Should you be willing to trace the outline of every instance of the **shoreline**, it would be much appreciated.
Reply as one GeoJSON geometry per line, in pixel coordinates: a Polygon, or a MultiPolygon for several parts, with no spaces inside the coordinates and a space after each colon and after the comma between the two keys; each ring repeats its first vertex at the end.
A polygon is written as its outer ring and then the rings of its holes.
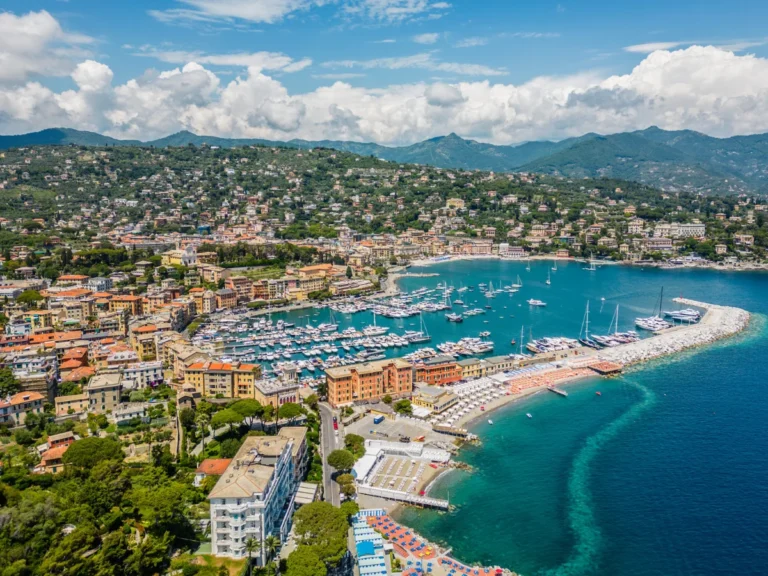
{"type": "MultiPolygon", "coordinates": [[[[552,385],[559,388],[574,385],[581,381],[602,377],[593,371],[589,375],[575,366],[586,366],[590,361],[618,363],[623,367],[643,364],[647,362],[705,346],[736,336],[748,328],[752,318],[750,313],[740,308],[711,304],[683,298],[674,298],[676,302],[705,310],[701,320],[696,324],[671,328],[639,341],[599,350],[587,350],[574,364],[573,377],[553,380],[552,385]]],[[[547,389],[546,383],[512,393],[512,380],[503,383],[511,395],[503,395],[485,404],[483,411],[475,408],[457,421],[456,426],[468,428],[478,424],[481,418],[486,417],[504,407],[509,406],[533,397],[547,389]]],[[[446,466],[417,488],[428,496],[439,480],[458,468],[446,466]]],[[[400,513],[405,505],[398,502],[379,500],[375,504],[384,508],[393,517],[400,518],[400,513]]],[[[538,373],[534,378],[558,374],[558,367],[538,373]]],[[[497,256],[484,257],[462,257],[455,260],[493,259],[497,256]]],[[[438,264],[446,261],[438,262],[429,261],[428,265],[438,264]]],[[[389,286],[396,286],[395,278],[389,286]]],[[[458,451],[462,449],[465,444],[459,444],[458,451]]],[[[445,543],[449,550],[451,544],[445,543]]]]}
{"type": "MultiPolygon", "coordinates": [[[[637,268],[656,268],[664,270],[708,270],[724,272],[768,272],[768,263],[745,263],[738,265],[729,264],[721,265],[714,263],[703,264],[699,263],[689,263],[678,265],[671,265],[666,262],[653,263],[647,262],[640,264],[632,262],[605,260],[596,261],[598,266],[625,266],[637,268]]],[[[555,262],[565,262],[584,263],[586,260],[569,257],[559,257],[547,254],[540,254],[519,258],[506,258],[496,255],[461,255],[444,257],[440,260],[426,259],[418,259],[410,262],[408,266],[419,267],[427,267],[442,264],[462,261],[497,260],[511,262],[550,261],[555,262]]]]}

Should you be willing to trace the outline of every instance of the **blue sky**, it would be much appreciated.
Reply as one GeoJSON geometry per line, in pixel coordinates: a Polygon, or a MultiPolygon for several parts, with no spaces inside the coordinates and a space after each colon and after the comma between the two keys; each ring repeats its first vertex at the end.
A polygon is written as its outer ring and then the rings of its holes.
{"type": "Polygon", "coordinates": [[[0,132],[33,130],[54,123],[108,132],[118,136],[147,137],[182,128],[226,134],[271,137],[341,137],[402,144],[450,130],[482,140],[511,143],[537,138],[563,138],[592,129],[607,132],[645,127],[653,123],[672,129],[691,128],[725,136],[768,127],[765,110],[768,88],[753,79],[768,70],[768,1],[645,1],[393,0],[3,0],[0,21],[0,77],[0,132]],[[743,115],[749,109],[759,120],[743,115]]]}
{"type": "MultiPolygon", "coordinates": [[[[4,0],[4,9],[21,13],[45,8],[67,28],[97,38],[96,54],[113,69],[118,82],[141,75],[147,67],[165,68],[163,61],[141,54],[140,46],[163,52],[172,50],[221,54],[264,51],[280,52],[296,60],[311,58],[313,65],[298,73],[283,76],[283,83],[292,91],[308,91],[338,76],[355,85],[373,87],[438,78],[448,80],[483,77],[518,84],[536,76],[570,74],[597,68],[616,74],[630,71],[645,55],[626,51],[628,46],[670,42],[717,43],[765,42],[768,1],[729,2],[709,0],[578,1],[564,2],[505,0],[452,0],[445,9],[425,9],[403,18],[348,14],[342,1],[291,11],[271,22],[235,17],[218,18],[183,1],[4,0]],[[504,73],[497,76],[455,74],[440,70],[324,67],[324,63],[351,60],[362,61],[413,56],[430,52],[437,61],[482,65],[504,73]],[[178,10],[198,11],[201,20],[177,17],[178,10]]],[[[224,76],[241,72],[240,66],[223,65],[210,67],[224,76]]],[[[767,56],[766,45],[748,47],[750,52],[767,56]]]]}

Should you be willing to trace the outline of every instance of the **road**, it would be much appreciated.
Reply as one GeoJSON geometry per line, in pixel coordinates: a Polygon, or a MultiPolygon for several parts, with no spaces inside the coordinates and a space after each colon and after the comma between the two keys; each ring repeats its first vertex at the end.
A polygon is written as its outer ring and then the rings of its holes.
{"type": "Polygon", "coordinates": [[[318,405],[321,418],[321,445],[323,461],[323,479],[325,500],[336,506],[340,506],[340,498],[339,487],[337,483],[333,481],[332,476],[334,469],[327,464],[326,460],[328,455],[338,447],[337,440],[333,427],[333,412],[331,408],[328,404],[322,403],[318,405]]]}

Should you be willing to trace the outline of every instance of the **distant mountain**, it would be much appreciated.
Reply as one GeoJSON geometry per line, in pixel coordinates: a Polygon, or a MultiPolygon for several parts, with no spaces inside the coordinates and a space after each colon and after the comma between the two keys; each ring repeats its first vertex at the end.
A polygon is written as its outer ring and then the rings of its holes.
{"type": "Polygon", "coordinates": [[[140,145],[141,141],[127,140],[119,140],[92,132],[82,131],[66,128],[52,128],[37,132],[20,135],[0,136],[0,149],[16,148],[37,145],[65,145],[72,144],[94,146],[140,145]]]}
{"type": "Polygon", "coordinates": [[[735,137],[720,139],[693,131],[668,131],[653,127],[640,131],[607,135],[590,134],[557,142],[543,141],[511,146],[498,146],[461,138],[455,134],[434,138],[405,147],[388,147],[372,143],[324,140],[320,141],[292,140],[284,142],[259,139],[236,139],[197,135],[186,130],[154,141],[119,140],[98,134],[63,128],[57,128],[16,136],[0,136],[0,149],[38,145],[141,146],[165,147],[169,146],[208,145],[226,148],[251,145],[284,146],[304,149],[322,147],[403,163],[425,164],[444,168],[501,171],[527,171],[554,174],[572,178],[603,176],[637,181],[666,190],[699,191],[716,194],[768,191],[768,134],[735,137]]]}

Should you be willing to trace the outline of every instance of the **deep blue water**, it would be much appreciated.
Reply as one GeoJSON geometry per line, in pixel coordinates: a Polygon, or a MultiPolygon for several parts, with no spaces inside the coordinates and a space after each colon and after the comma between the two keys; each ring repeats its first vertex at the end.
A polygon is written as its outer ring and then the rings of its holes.
{"type": "Polygon", "coordinates": [[[768,274],[646,270],[614,266],[587,273],[577,264],[561,265],[548,288],[544,283],[549,263],[534,263],[528,273],[521,264],[483,261],[442,264],[425,270],[442,274],[440,278],[409,278],[401,283],[407,290],[446,279],[455,286],[502,280],[507,285],[520,273],[525,287],[517,295],[496,297],[494,313],[469,319],[461,326],[446,324],[438,314],[426,319],[437,342],[490,329],[499,352],[507,352],[509,338],[519,338],[521,324],[535,336],[578,334],[586,300],[591,299],[594,331],[606,330],[616,304],[621,305],[620,328],[629,328],[635,316],[651,312],[662,284],[666,293],[741,307],[755,313],[750,331],[737,338],[631,370],[619,379],[591,381],[570,386],[568,399],[544,393],[493,414],[493,427],[484,422],[475,427],[483,445],[466,449],[460,457],[475,467],[473,473],[452,472],[438,480],[432,493],[449,498],[458,510],[447,514],[406,509],[400,518],[429,538],[452,546],[456,556],[464,561],[503,565],[524,574],[570,575],[593,574],[649,575],[768,574],[768,407],[768,333],[764,315],[768,313],[768,274]],[[532,296],[549,302],[545,310],[516,305],[532,296]]]}

